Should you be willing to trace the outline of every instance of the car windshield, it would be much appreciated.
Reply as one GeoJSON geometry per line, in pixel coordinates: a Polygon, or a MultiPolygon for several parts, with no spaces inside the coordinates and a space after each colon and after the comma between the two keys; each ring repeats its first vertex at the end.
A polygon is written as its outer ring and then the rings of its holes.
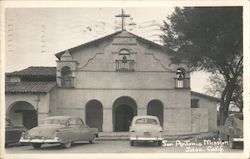
{"type": "Polygon", "coordinates": [[[137,119],[135,122],[135,124],[150,124],[157,125],[157,121],[155,119],[145,118],[140,118],[142,119],[137,119]]]}
{"type": "Polygon", "coordinates": [[[42,121],[42,124],[51,124],[62,125],[66,125],[66,120],[62,119],[46,119],[42,121]]]}
{"type": "Polygon", "coordinates": [[[238,120],[243,120],[243,116],[240,116],[236,118],[240,119],[238,120]]]}
{"type": "Polygon", "coordinates": [[[12,126],[13,125],[10,120],[6,120],[8,119],[4,120],[6,121],[6,125],[8,126],[12,126]]]}

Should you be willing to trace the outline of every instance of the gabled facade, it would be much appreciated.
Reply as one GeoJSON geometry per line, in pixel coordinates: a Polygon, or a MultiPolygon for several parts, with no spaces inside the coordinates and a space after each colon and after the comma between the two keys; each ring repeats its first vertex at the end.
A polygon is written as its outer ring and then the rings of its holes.
{"type": "Polygon", "coordinates": [[[208,98],[199,96],[199,99],[190,89],[190,75],[189,68],[184,64],[177,65],[171,64],[170,58],[171,54],[166,48],[124,30],[73,48],[71,48],[56,54],[57,59],[57,66],[55,72],[55,77],[56,85],[49,94],[49,111],[46,115],[69,115],[80,116],[91,127],[97,127],[99,131],[110,132],[128,131],[129,126],[133,116],[150,114],[158,116],[164,129],[167,134],[177,134],[192,133],[212,131],[216,129],[216,100],[212,100],[211,106],[203,106],[201,101],[198,107],[192,108],[191,101],[194,98],[199,100],[208,98]],[[194,122],[207,123],[205,126],[201,124],[194,124],[194,122]]]}

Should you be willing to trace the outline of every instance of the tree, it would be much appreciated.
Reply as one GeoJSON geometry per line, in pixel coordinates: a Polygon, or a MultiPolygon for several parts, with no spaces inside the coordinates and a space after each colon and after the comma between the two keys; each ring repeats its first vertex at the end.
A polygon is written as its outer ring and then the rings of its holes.
{"type": "MultiPolygon", "coordinates": [[[[205,86],[205,90],[206,94],[208,94],[217,97],[221,97],[221,95],[225,87],[226,86],[225,81],[221,75],[219,74],[212,74],[209,78],[208,80],[209,82],[210,83],[205,86]]],[[[239,79],[237,86],[234,92],[233,93],[231,100],[231,102],[230,102],[232,107],[230,108],[235,108],[239,109],[239,112],[242,112],[243,108],[243,86],[242,79],[239,79]]]]}
{"type": "Polygon", "coordinates": [[[176,7],[174,13],[168,17],[169,23],[165,21],[162,29],[164,33],[162,37],[164,44],[172,53],[173,57],[171,58],[173,63],[178,63],[182,61],[187,62],[193,72],[194,71],[201,70],[222,75],[225,85],[221,94],[220,109],[220,120],[222,125],[223,125],[228,114],[228,109],[234,93],[238,87],[239,81],[242,77],[243,71],[243,35],[242,12],[242,7],[188,7],[180,8],[176,7]]]}
{"type": "Polygon", "coordinates": [[[221,95],[225,87],[225,82],[223,78],[220,74],[212,74],[208,79],[208,83],[205,87],[205,93],[209,95],[214,96],[218,98],[222,96],[221,95]]]}

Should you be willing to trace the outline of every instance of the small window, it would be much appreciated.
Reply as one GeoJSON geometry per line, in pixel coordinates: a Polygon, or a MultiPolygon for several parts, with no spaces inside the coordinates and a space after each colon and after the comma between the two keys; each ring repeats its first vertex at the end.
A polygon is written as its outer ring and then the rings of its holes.
{"type": "Polygon", "coordinates": [[[119,52],[120,55],[129,55],[130,53],[128,49],[121,49],[119,52]]]}
{"type": "Polygon", "coordinates": [[[133,58],[130,54],[130,51],[128,49],[124,48],[122,49],[120,49],[119,54],[117,57],[116,61],[115,59],[116,67],[116,71],[122,72],[133,71],[134,71],[134,64],[135,62],[133,58]]]}
{"type": "Polygon", "coordinates": [[[146,119],[137,119],[135,123],[136,124],[150,124],[157,125],[157,121],[154,119],[148,119],[144,118],[146,119]]]}
{"type": "Polygon", "coordinates": [[[191,99],[191,108],[199,108],[199,99],[191,99]]]}
{"type": "Polygon", "coordinates": [[[184,85],[185,73],[185,69],[183,68],[178,68],[176,71],[176,87],[179,88],[184,88],[185,86],[184,85]]]}
{"type": "Polygon", "coordinates": [[[76,120],[74,119],[70,119],[69,122],[69,127],[76,127],[77,125],[76,120]]]}
{"type": "Polygon", "coordinates": [[[6,126],[8,127],[13,126],[13,125],[10,120],[5,120],[6,122],[6,126]]]}
{"type": "Polygon", "coordinates": [[[124,54],[122,61],[123,63],[127,63],[127,58],[124,54]]]}

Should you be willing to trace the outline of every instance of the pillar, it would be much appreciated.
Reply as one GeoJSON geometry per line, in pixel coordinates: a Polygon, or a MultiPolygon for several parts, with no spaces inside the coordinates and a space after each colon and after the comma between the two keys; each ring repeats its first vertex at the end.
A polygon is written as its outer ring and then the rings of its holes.
{"type": "Polygon", "coordinates": [[[113,130],[112,114],[112,108],[103,108],[103,132],[112,132],[113,130]]]}

